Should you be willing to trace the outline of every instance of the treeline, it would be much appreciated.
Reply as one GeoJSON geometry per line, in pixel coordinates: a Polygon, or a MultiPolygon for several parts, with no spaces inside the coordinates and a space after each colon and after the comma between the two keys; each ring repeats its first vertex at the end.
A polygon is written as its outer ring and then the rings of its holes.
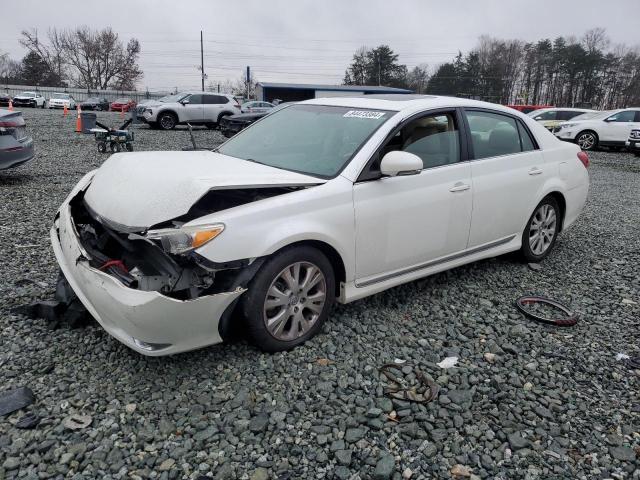
{"type": "Polygon", "coordinates": [[[519,40],[503,40],[485,36],[481,37],[476,47],[465,54],[460,53],[451,61],[438,66],[430,76],[424,64],[411,70],[397,62],[398,56],[386,45],[373,50],[362,48],[355,55],[345,75],[344,84],[378,84],[410,88],[419,93],[464,96],[503,104],[516,103],[568,106],[591,104],[594,108],[605,109],[640,105],[640,50],[622,45],[611,46],[604,29],[592,29],[579,39],[572,37],[559,37],[554,40],[544,39],[530,44],[519,40]],[[378,64],[372,53],[384,48],[388,52],[385,58],[396,63],[389,65],[383,62],[381,80],[389,79],[386,83],[377,81],[378,64]],[[385,76],[385,69],[397,75],[389,77],[385,76]],[[356,72],[374,72],[359,77],[356,72]],[[425,73],[416,78],[415,69],[425,73]]]}
{"type": "Polygon", "coordinates": [[[0,80],[5,83],[47,86],[70,86],[91,89],[104,89],[133,90],[143,74],[138,65],[140,45],[137,39],[130,39],[125,45],[116,33],[109,27],[101,30],[91,30],[87,26],[74,29],[66,30],[50,29],[45,37],[39,36],[37,30],[26,30],[21,33],[20,44],[29,51],[21,61],[17,61],[0,52],[0,80]]]}

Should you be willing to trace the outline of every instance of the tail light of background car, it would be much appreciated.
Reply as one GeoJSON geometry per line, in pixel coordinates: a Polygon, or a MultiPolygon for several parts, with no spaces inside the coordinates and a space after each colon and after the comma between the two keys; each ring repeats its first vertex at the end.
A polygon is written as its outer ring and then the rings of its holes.
{"type": "Polygon", "coordinates": [[[585,168],[588,168],[589,166],[589,159],[588,155],[585,151],[581,151],[577,153],[577,156],[580,161],[581,161],[585,168]]]}

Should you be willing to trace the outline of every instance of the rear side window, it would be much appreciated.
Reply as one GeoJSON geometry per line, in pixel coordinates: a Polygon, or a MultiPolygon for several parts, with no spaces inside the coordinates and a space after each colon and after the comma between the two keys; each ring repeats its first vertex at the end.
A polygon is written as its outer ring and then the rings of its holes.
{"type": "Polygon", "coordinates": [[[496,113],[481,111],[466,111],[465,113],[469,126],[475,159],[479,159],[519,153],[525,151],[535,150],[536,146],[527,129],[513,117],[496,113]]]}
{"type": "Polygon", "coordinates": [[[560,111],[557,118],[558,120],[562,120],[564,121],[569,120],[579,115],[581,115],[585,112],[575,111],[560,111]]]}
{"type": "Polygon", "coordinates": [[[205,103],[208,104],[225,104],[229,102],[229,98],[219,95],[206,95],[205,98],[205,103]]]}

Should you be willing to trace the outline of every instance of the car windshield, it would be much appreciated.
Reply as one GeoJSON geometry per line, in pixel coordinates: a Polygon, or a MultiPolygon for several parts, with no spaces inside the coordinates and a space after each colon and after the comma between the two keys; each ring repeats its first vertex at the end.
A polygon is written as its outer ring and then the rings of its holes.
{"type": "Polygon", "coordinates": [[[331,178],[338,174],[366,140],[386,121],[395,113],[390,111],[303,104],[297,104],[268,115],[222,145],[217,151],[223,154],[283,169],[325,178],[331,178]]]}
{"type": "Polygon", "coordinates": [[[185,97],[189,95],[188,93],[176,93],[178,94],[168,95],[159,99],[160,102],[167,103],[179,102],[181,100],[185,97]]]}
{"type": "Polygon", "coordinates": [[[100,102],[100,99],[96,97],[90,97],[86,99],[85,102],[89,102],[87,103],[93,102],[97,103],[100,102]]]}
{"type": "Polygon", "coordinates": [[[56,99],[64,99],[66,100],[70,98],[71,97],[67,94],[61,93],[54,93],[51,98],[56,99]]]}
{"type": "Polygon", "coordinates": [[[34,97],[36,96],[34,92],[23,92],[18,96],[27,97],[34,97]]]}
{"type": "Polygon", "coordinates": [[[114,103],[120,103],[125,104],[129,102],[130,100],[126,98],[119,98],[115,100],[114,103]]]}

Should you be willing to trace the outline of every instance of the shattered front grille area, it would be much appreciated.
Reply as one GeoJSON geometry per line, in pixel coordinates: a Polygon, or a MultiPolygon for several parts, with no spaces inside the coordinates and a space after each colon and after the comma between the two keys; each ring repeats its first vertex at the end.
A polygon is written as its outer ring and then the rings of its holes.
{"type": "Polygon", "coordinates": [[[137,233],[128,233],[117,231],[94,218],[85,204],[82,192],[70,202],[71,214],[81,244],[89,256],[88,261],[91,267],[109,274],[129,288],[145,291],[156,291],[170,297],[183,300],[193,299],[206,294],[218,293],[214,283],[217,275],[221,277],[218,285],[223,288],[227,282],[223,281],[228,274],[215,268],[211,265],[198,262],[199,256],[194,254],[185,256],[169,255],[159,245],[137,233]]]}

